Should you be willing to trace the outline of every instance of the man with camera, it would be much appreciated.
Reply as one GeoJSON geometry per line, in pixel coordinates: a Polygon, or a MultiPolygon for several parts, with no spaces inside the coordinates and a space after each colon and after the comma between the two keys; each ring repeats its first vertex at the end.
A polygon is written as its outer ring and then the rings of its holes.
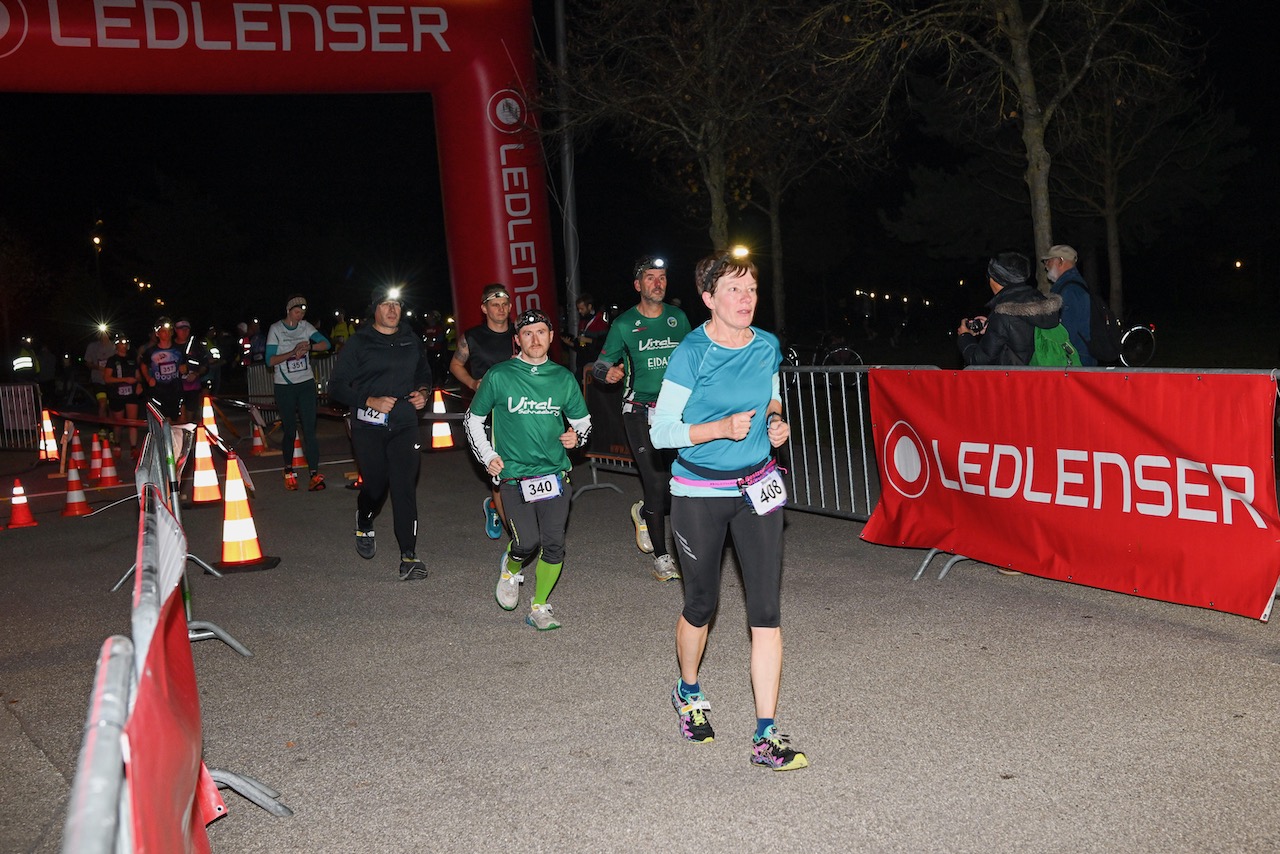
{"type": "Polygon", "coordinates": [[[987,271],[993,298],[986,304],[987,315],[963,320],[957,330],[957,342],[965,365],[1028,365],[1035,348],[1035,328],[1051,329],[1059,324],[1062,298],[1056,295],[1045,296],[1030,284],[1030,263],[1024,255],[1014,252],[1003,252],[989,260],[987,271]]]}

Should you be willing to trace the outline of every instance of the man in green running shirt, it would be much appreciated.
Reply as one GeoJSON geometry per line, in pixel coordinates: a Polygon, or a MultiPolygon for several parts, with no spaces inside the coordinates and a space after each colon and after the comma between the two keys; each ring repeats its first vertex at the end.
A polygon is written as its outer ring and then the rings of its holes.
{"type": "Polygon", "coordinates": [[[516,356],[489,368],[463,420],[472,452],[500,487],[512,539],[500,559],[500,575],[494,595],[503,610],[514,610],[518,604],[523,565],[536,556],[536,588],[526,623],[541,631],[560,627],[547,600],[561,573],[570,500],[567,475],[572,466],[566,450],[584,445],[590,433],[590,418],[581,390],[572,373],[547,357],[552,340],[552,323],[544,312],[534,309],[524,312],[514,321],[521,350],[516,356]],[[486,419],[491,419],[491,442],[484,429],[486,419]]]}
{"type": "Polygon", "coordinates": [[[654,555],[653,576],[661,582],[681,577],[672,556],[668,553],[665,532],[665,517],[671,512],[670,475],[672,452],[655,449],[650,441],[649,428],[670,355],[690,330],[689,320],[681,309],[664,303],[667,285],[667,265],[664,259],[647,255],[637,261],[633,269],[634,286],[640,296],[639,304],[619,315],[612,325],[594,368],[594,379],[612,384],[626,379],[623,398],[623,421],[642,486],[643,499],[630,508],[638,549],[654,555]]]}

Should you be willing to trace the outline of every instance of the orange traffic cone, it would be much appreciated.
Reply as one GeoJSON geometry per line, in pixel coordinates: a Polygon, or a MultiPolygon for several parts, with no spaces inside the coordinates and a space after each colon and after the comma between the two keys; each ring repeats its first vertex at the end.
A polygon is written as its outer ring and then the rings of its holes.
{"type": "Polygon", "coordinates": [[[296,436],[291,464],[291,468],[305,470],[307,467],[307,461],[302,446],[302,441],[300,436],[296,436]]]}
{"type": "Polygon", "coordinates": [[[58,461],[60,457],[56,440],[53,433],[53,429],[50,415],[48,409],[42,409],[42,418],[41,435],[39,445],[39,460],[44,461],[58,461]]]}
{"type": "Polygon", "coordinates": [[[263,431],[260,425],[255,422],[252,426],[252,438],[251,455],[258,456],[267,453],[267,448],[263,431]]]}
{"type": "Polygon", "coordinates": [[[24,490],[19,480],[15,478],[12,496],[10,521],[7,526],[8,529],[36,526],[37,524],[30,510],[24,490]]]}
{"type": "MultiPolygon", "coordinates": [[[[443,449],[453,447],[452,429],[447,421],[434,421],[432,427],[432,449],[443,449]]],[[[441,392],[438,388],[434,394],[432,412],[436,414],[444,414],[445,410],[441,392]]]]}
{"type": "Polygon", "coordinates": [[[80,478],[79,469],[72,467],[67,469],[67,484],[66,505],[61,515],[65,517],[91,515],[92,511],[87,502],[80,478]]]}
{"type": "Polygon", "coordinates": [[[73,433],[71,445],[71,451],[68,468],[82,470],[87,472],[88,466],[83,447],[78,430],[73,433]]]}
{"type": "Polygon", "coordinates": [[[100,471],[96,486],[101,487],[110,487],[124,484],[117,472],[114,455],[110,443],[103,443],[100,471]]]}
{"type": "Polygon", "coordinates": [[[89,483],[96,484],[101,476],[102,464],[102,444],[96,431],[92,435],[90,459],[87,479],[89,483]]]}
{"type": "Polygon", "coordinates": [[[228,456],[224,513],[223,546],[223,559],[215,564],[216,568],[224,572],[262,570],[272,568],[279,564],[281,558],[263,556],[259,543],[238,461],[232,451],[228,456]]]}
{"type": "Polygon", "coordinates": [[[195,468],[193,480],[192,504],[204,504],[220,501],[222,497],[214,465],[206,428],[199,424],[196,428],[195,457],[195,468]]]}
{"type": "Polygon", "coordinates": [[[212,402],[210,395],[207,394],[203,396],[202,419],[202,423],[209,435],[220,439],[219,434],[216,424],[212,402]]]}

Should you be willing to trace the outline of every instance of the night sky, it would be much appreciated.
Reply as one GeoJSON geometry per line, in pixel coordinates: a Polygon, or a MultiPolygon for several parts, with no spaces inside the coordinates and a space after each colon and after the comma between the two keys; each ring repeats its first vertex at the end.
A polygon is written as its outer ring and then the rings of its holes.
{"type": "MultiPolygon", "coordinates": [[[[277,318],[287,294],[303,290],[317,309],[359,311],[373,285],[390,278],[411,283],[421,308],[450,308],[429,95],[273,96],[108,96],[0,94],[0,216],[87,276],[102,275],[108,295],[85,313],[111,312],[116,289],[136,276],[152,279],[155,289],[186,297],[192,309],[170,306],[171,313],[208,313],[194,320],[230,326],[250,315],[277,318]],[[126,228],[140,209],[165,227],[162,250],[116,251],[147,243],[126,228]],[[196,216],[175,222],[160,209],[138,201],[158,198],[181,203],[196,216]],[[97,270],[89,239],[98,217],[107,243],[97,270]]],[[[649,193],[646,167],[636,165],[614,144],[604,141],[582,153],[578,168],[583,287],[607,302],[632,299],[627,273],[632,258],[647,251],[664,252],[675,261],[672,290],[688,304],[693,290],[682,271],[708,249],[706,233],[678,220],[673,206],[649,193]]],[[[1209,222],[1189,223],[1169,241],[1187,251],[1189,234],[1215,239],[1239,234],[1243,245],[1222,247],[1222,252],[1263,260],[1275,249],[1273,199],[1278,173],[1272,153],[1280,141],[1270,91],[1275,77],[1256,22],[1209,12],[1211,69],[1226,102],[1252,131],[1249,143],[1258,152],[1248,177],[1209,222]],[[1247,218],[1247,228],[1233,228],[1233,218],[1247,218]]],[[[865,241],[891,265],[897,248],[881,234],[865,241]]],[[[1130,270],[1130,281],[1170,275],[1169,269],[1130,270]]],[[[125,323],[146,324],[138,304],[129,304],[125,323]]]]}

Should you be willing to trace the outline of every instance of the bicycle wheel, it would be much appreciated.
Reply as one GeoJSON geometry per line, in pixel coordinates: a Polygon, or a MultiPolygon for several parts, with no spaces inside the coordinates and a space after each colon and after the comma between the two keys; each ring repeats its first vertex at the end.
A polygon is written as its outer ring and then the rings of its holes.
{"type": "Polygon", "coordinates": [[[789,346],[784,348],[783,353],[783,359],[780,372],[780,384],[784,390],[788,391],[795,386],[799,375],[793,370],[787,370],[787,368],[797,368],[800,366],[799,355],[795,348],[789,346]]]}
{"type": "Polygon", "coordinates": [[[1126,331],[1122,337],[1121,344],[1121,361],[1125,366],[1138,368],[1146,366],[1154,355],[1156,343],[1154,329],[1148,325],[1133,327],[1126,331]]]}
{"type": "Polygon", "coordinates": [[[828,352],[821,363],[825,366],[837,367],[844,366],[861,365],[863,362],[859,354],[848,347],[838,347],[828,352]]]}

